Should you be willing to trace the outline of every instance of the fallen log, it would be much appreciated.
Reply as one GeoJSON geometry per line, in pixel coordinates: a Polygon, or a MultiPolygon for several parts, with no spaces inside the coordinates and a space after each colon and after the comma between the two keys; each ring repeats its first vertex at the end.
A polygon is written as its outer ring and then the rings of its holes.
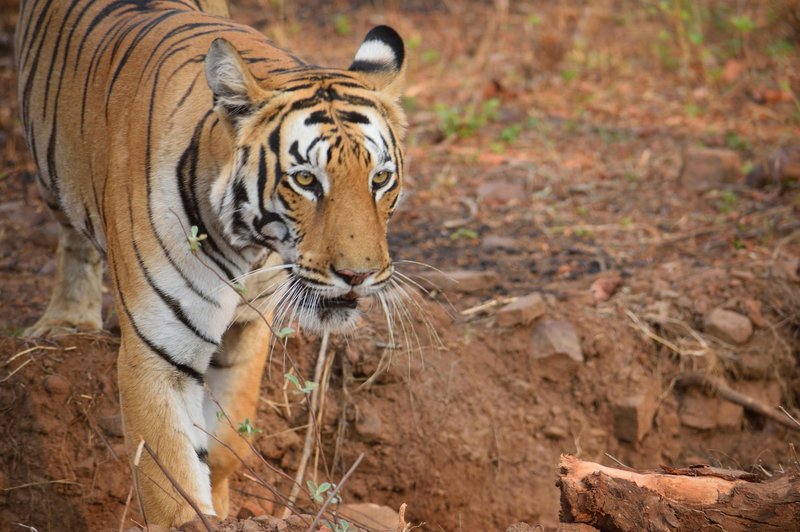
{"type": "MultiPolygon", "coordinates": [[[[564,523],[589,525],[604,531],[749,531],[756,530],[775,531],[800,530],[800,472],[796,469],[763,482],[753,481],[752,476],[745,473],[706,467],[678,469],[664,468],[664,472],[638,472],[607,467],[562,454],[557,485],[561,491],[560,520],[564,523]]],[[[563,530],[572,530],[569,525],[564,525],[563,530]]]]}

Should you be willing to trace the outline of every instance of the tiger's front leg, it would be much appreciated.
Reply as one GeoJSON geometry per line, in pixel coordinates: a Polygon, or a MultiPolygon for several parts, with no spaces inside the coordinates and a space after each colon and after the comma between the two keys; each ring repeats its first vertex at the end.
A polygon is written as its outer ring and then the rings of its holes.
{"type": "MultiPolygon", "coordinates": [[[[192,376],[164,360],[136,335],[134,330],[134,334],[123,334],[118,361],[118,374],[122,415],[124,420],[126,445],[129,457],[133,458],[142,439],[150,445],[172,477],[189,495],[204,514],[214,514],[210,485],[209,467],[207,463],[208,438],[204,431],[203,408],[204,388],[201,376],[192,376]]],[[[133,473],[147,523],[163,526],[179,525],[196,517],[195,512],[147,452],[143,452],[138,467],[133,464],[133,473]]]]}

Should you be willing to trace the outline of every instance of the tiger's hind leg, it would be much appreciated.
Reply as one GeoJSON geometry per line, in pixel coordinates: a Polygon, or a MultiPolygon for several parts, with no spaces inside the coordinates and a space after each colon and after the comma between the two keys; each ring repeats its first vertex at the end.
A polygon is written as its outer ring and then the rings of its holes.
{"type": "Polygon", "coordinates": [[[213,505],[219,517],[224,518],[229,513],[229,477],[240,464],[240,460],[215,438],[229,446],[243,459],[251,456],[245,433],[248,429],[245,420],[249,420],[251,427],[257,427],[256,411],[264,363],[269,346],[270,332],[263,320],[255,319],[251,321],[234,323],[224,335],[222,348],[214,357],[212,364],[206,374],[211,397],[206,399],[206,423],[214,437],[209,440],[209,466],[211,470],[211,478],[213,505]],[[238,434],[219,413],[221,408],[235,429],[241,430],[243,434],[238,434]]]}
{"type": "Polygon", "coordinates": [[[90,330],[98,330],[102,328],[101,314],[102,256],[93,243],[81,233],[65,223],[62,223],[56,258],[56,279],[50,301],[42,317],[33,325],[25,330],[25,336],[40,337],[51,335],[60,331],[69,331],[77,329],[90,330]]]}

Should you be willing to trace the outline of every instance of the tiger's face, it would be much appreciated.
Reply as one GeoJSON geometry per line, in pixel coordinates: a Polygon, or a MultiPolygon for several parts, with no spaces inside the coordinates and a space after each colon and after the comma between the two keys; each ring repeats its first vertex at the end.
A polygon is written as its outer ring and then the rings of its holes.
{"type": "Polygon", "coordinates": [[[402,41],[395,32],[386,26],[373,29],[366,37],[348,71],[306,70],[276,77],[271,88],[258,85],[233,47],[224,41],[214,41],[206,60],[206,75],[215,97],[216,108],[230,120],[235,147],[228,180],[222,180],[211,194],[218,196],[219,216],[228,239],[236,248],[267,248],[280,254],[284,262],[292,266],[282,299],[303,328],[320,332],[345,330],[353,326],[358,315],[358,302],[361,297],[376,295],[389,284],[393,269],[386,238],[388,222],[401,195],[403,164],[399,140],[405,122],[397,101],[404,57],[402,41]]]}

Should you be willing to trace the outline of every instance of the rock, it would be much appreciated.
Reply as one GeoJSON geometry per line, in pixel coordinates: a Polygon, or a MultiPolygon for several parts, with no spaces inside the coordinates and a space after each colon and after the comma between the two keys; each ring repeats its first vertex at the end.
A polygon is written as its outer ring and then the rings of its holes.
{"type": "Polygon", "coordinates": [[[71,390],[71,384],[67,379],[62,376],[54,374],[55,375],[49,375],[44,379],[43,386],[50,396],[59,396],[68,395],[71,390]]]}
{"type": "Polygon", "coordinates": [[[375,442],[380,441],[383,433],[384,426],[376,409],[370,403],[364,403],[358,406],[358,416],[355,425],[356,433],[369,442],[375,442]]]}
{"type": "Polygon", "coordinates": [[[685,188],[697,192],[702,192],[712,189],[718,188],[721,184],[737,182],[741,174],[742,160],[738,153],[732,150],[717,148],[706,148],[688,147],[684,155],[683,166],[681,171],[680,182],[685,188]]]}
{"type": "Polygon", "coordinates": [[[519,246],[517,241],[512,237],[497,235],[489,235],[482,238],[480,244],[481,248],[487,251],[506,250],[516,250],[519,246]]]}
{"type": "Polygon", "coordinates": [[[608,300],[622,284],[622,275],[618,272],[613,272],[596,279],[592,284],[589,290],[595,302],[603,302],[608,300]]]}
{"type": "Polygon", "coordinates": [[[702,430],[710,430],[716,427],[716,413],[717,407],[716,400],[705,396],[700,392],[696,390],[688,390],[682,398],[679,411],[680,420],[683,425],[692,428],[702,430]]]}
{"type": "Polygon", "coordinates": [[[519,297],[513,302],[506,305],[499,310],[496,316],[497,324],[503,327],[510,327],[518,325],[524,325],[530,323],[544,314],[546,309],[546,305],[542,296],[538,293],[533,293],[526,296],[519,297]]]}
{"type": "Polygon", "coordinates": [[[657,387],[651,387],[645,393],[628,396],[616,402],[612,407],[614,434],[618,440],[634,443],[641,441],[651,428],[657,405],[657,387]]]}
{"type": "Polygon", "coordinates": [[[781,254],[775,260],[773,268],[773,274],[777,277],[795,283],[800,283],[800,258],[785,254],[781,254]]]}
{"type": "MultiPolygon", "coordinates": [[[[203,523],[201,519],[198,517],[177,527],[180,532],[207,532],[208,528],[203,523]]],[[[214,530],[216,530],[220,522],[215,516],[209,515],[205,515],[206,519],[212,526],[214,530]]]]}
{"type": "Polygon", "coordinates": [[[748,317],[755,326],[759,328],[763,328],[767,326],[767,322],[762,313],[761,308],[761,303],[754,299],[744,299],[742,302],[742,306],[748,317]]]}
{"type": "Polygon", "coordinates": [[[566,430],[560,427],[552,425],[548,425],[548,426],[544,428],[543,433],[547,438],[552,439],[562,439],[567,438],[568,434],[566,430]]]}
{"type": "Polygon", "coordinates": [[[744,408],[740,405],[723,400],[718,400],[716,416],[716,425],[720,428],[727,428],[739,430],[744,416],[744,408]]]}
{"type": "Polygon", "coordinates": [[[770,352],[759,349],[753,350],[749,350],[737,353],[734,362],[738,374],[741,378],[748,379],[765,379],[769,377],[774,367],[774,361],[770,352]]]}
{"type": "Polygon", "coordinates": [[[371,503],[342,504],[339,509],[339,514],[349,521],[354,521],[369,529],[384,530],[394,530],[398,527],[399,519],[399,514],[391,508],[371,503]]]}
{"type": "Polygon", "coordinates": [[[97,419],[97,424],[107,435],[117,437],[124,437],[123,423],[121,415],[116,415],[114,416],[105,416],[97,419]]]}
{"type": "Polygon", "coordinates": [[[236,515],[237,519],[248,519],[264,515],[267,513],[256,500],[246,500],[241,506],[236,515]]]}
{"type": "Polygon", "coordinates": [[[682,397],[679,413],[681,423],[685,426],[701,430],[710,430],[716,428],[725,428],[738,430],[742,422],[744,411],[742,407],[719,398],[706,396],[698,390],[688,390],[682,397]]]}
{"type": "Polygon", "coordinates": [[[760,188],[770,185],[779,185],[787,183],[791,180],[800,180],[800,144],[779,149],[772,153],[766,160],[752,168],[748,173],[745,180],[747,185],[751,187],[760,188]]]}
{"type": "Polygon", "coordinates": [[[241,522],[237,531],[240,532],[262,532],[263,528],[256,522],[248,519],[248,520],[241,522]]]}
{"type": "Polygon", "coordinates": [[[436,271],[423,273],[418,275],[423,281],[423,285],[427,284],[438,290],[465,293],[472,293],[490,290],[499,280],[498,275],[492,271],[484,271],[456,270],[455,271],[441,272],[436,271]]]}
{"type": "Polygon", "coordinates": [[[558,320],[540,320],[534,327],[531,335],[530,348],[531,357],[547,378],[559,380],[574,373],[582,365],[584,358],[579,339],[574,328],[569,322],[558,320]]]}
{"type": "Polygon", "coordinates": [[[704,317],[704,331],[728,343],[741,344],[745,344],[752,334],[753,330],[751,321],[746,317],[738,313],[720,308],[716,308],[704,317]]]}
{"type": "Polygon", "coordinates": [[[481,200],[488,201],[493,201],[505,203],[514,200],[521,200],[525,198],[526,194],[523,185],[518,183],[509,181],[504,179],[498,179],[485,182],[478,187],[477,191],[477,195],[481,200]]]}
{"type": "Polygon", "coordinates": [[[583,523],[559,523],[557,530],[557,532],[599,532],[599,529],[587,524],[583,523]]]}

